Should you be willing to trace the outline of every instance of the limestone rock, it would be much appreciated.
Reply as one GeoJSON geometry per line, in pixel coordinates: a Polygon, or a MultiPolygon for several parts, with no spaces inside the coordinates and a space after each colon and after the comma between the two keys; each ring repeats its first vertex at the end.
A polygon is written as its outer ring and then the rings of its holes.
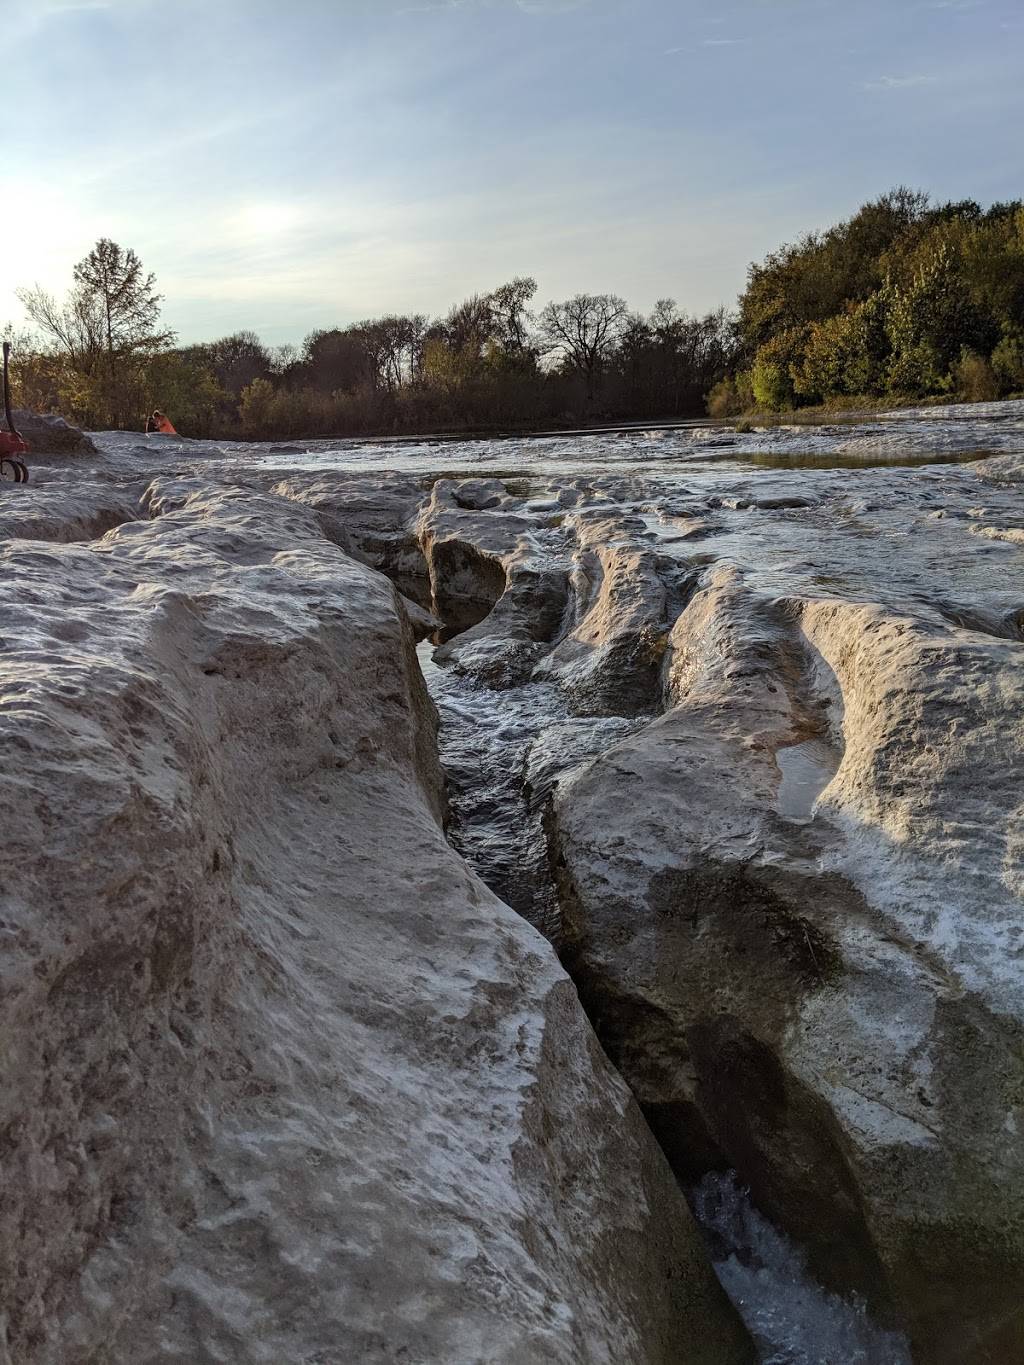
{"type": "Polygon", "coordinates": [[[600,1034],[681,1173],[696,1174],[714,1164],[737,1166],[763,1209],[811,1248],[814,1265],[831,1284],[866,1292],[879,1311],[908,1325],[918,1361],[956,1365],[1024,1359],[1024,1051],[1024,974],[1020,971],[1024,851],[1019,784],[1024,765],[1024,676],[1018,643],[872,604],[766,596],[732,567],[713,568],[673,629],[668,654],[669,713],[561,784],[554,802],[555,853],[570,914],[568,961],[600,1034]],[[798,819],[781,802],[788,756],[812,740],[836,753],[798,819]]]}
{"type": "Polygon", "coordinates": [[[406,476],[382,473],[366,479],[330,473],[306,478],[294,477],[276,484],[272,491],[317,510],[324,534],[352,556],[387,574],[403,593],[426,611],[431,606],[428,564],[415,534],[415,519],[426,495],[420,481],[406,476]]]}
{"type": "Polygon", "coordinates": [[[17,428],[29,446],[31,454],[97,454],[97,448],[92,439],[79,429],[68,423],[63,417],[52,414],[36,414],[26,410],[14,409],[13,414],[17,428]]]}
{"type": "Polygon", "coordinates": [[[469,479],[460,481],[454,489],[452,495],[456,503],[463,508],[475,510],[486,510],[498,508],[508,501],[508,495],[505,487],[498,479],[469,479]]]}
{"type": "Polygon", "coordinates": [[[634,715],[653,712],[660,706],[664,657],[669,631],[687,593],[687,573],[655,552],[624,537],[618,517],[583,519],[577,527],[579,537],[570,582],[573,590],[575,621],[539,666],[536,675],[558,679],[580,711],[607,715],[634,715]]]}
{"type": "Polygon", "coordinates": [[[126,486],[85,478],[71,482],[64,480],[32,480],[26,484],[0,483],[0,540],[16,539],[59,542],[92,541],[118,525],[145,515],[139,507],[143,486],[126,486]]]}
{"type": "Polygon", "coordinates": [[[543,938],[485,889],[443,839],[433,711],[414,660],[412,634],[392,585],[324,538],[322,507],[247,491],[181,485],[151,490],[147,511],[94,543],[3,546],[5,611],[0,659],[1,977],[3,1199],[0,1209],[0,1361],[17,1365],[100,1359],[130,1362],[552,1362],[720,1365],[751,1361],[751,1347],[713,1276],[684,1203],[626,1088],[601,1054],[572,987],[543,938]]]}

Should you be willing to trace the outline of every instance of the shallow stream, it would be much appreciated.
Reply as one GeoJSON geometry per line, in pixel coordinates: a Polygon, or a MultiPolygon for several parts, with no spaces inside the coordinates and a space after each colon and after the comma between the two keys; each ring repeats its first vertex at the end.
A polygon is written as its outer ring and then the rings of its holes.
{"type": "Polygon", "coordinates": [[[769,466],[778,469],[889,468],[961,462],[1019,449],[1024,445],[1024,401],[1007,401],[991,404],[957,405],[857,416],[852,414],[821,425],[776,425],[736,431],[721,425],[640,425],[612,430],[465,440],[326,438],[282,442],[206,441],[122,431],[98,434],[104,453],[116,463],[197,460],[237,461],[243,468],[318,472],[340,470],[357,473],[381,470],[423,474],[479,475],[485,473],[553,475],[625,472],[664,475],[679,466],[699,469],[725,462],[741,467],[769,466]]]}

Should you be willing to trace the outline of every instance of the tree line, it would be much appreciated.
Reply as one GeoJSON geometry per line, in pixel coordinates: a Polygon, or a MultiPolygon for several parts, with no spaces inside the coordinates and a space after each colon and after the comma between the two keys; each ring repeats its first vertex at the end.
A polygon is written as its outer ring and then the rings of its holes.
{"type": "Polygon", "coordinates": [[[775,410],[868,397],[895,400],[940,397],[986,400],[1024,392],[1024,204],[1019,200],[983,208],[972,200],[933,205],[928,196],[900,187],[861,207],[853,217],[821,233],[811,233],[751,266],[736,321],[736,365],[710,396],[710,411],[722,415],[757,408],[775,410]]]}
{"type": "Polygon", "coordinates": [[[596,420],[666,419],[711,413],[718,416],[866,399],[896,401],[938,397],[985,399],[1024,392],[1024,206],[1019,200],[983,208],[973,201],[934,204],[923,194],[900,187],[861,207],[853,217],[825,231],[810,233],[752,265],[736,311],[691,316],[666,297],[645,317],[616,294],[582,294],[535,309],[536,281],[523,275],[455,305],[444,315],[392,314],[311,332],[300,346],[267,347],[251,330],[185,347],[160,323],[162,296],[134,250],[102,238],[74,269],[71,289],[61,301],[38,287],[18,291],[37,333],[17,336],[19,402],[41,411],[58,411],[90,429],[139,428],[154,406],[169,412],[181,432],[195,436],[269,438],[564,426],[596,420]]]}
{"type": "Polygon", "coordinates": [[[19,291],[20,301],[42,336],[19,338],[19,391],[26,406],[59,411],[91,429],[142,427],[144,414],[157,405],[170,414],[179,430],[190,435],[254,438],[510,428],[645,416],[674,417],[703,412],[705,394],[729,369],[734,341],[733,320],[722,310],[700,317],[690,317],[666,298],[645,318],[614,294],[580,294],[533,311],[536,281],[522,276],[455,305],[442,318],[393,314],[310,333],[300,347],[269,348],[250,330],[209,342],[181,347],[159,321],[162,298],[134,250],[103,238],[74,269],[72,288],[62,301],[38,287],[19,291]]]}

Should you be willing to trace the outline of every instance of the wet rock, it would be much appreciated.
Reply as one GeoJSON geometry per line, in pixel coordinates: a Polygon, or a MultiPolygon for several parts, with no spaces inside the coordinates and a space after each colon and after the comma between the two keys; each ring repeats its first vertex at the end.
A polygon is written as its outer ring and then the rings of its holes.
{"type": "Polygon", "coordinates": [[[1024,679],[1019,646],[873,605],[770,597],[725,567],[713,570],[672,631],[667,662],[671,711],[559,785],[551,821],[570,941],[565,955],[600,1034],[680,1172],[691,1176],[716,1165],[738,1167],[761,1208],[809,1248],[815,1269],[832,1285],[865,1293],[883,1318],[908,1324],[917,1360],[952,1365],[1024,1358],[1024,1152],[1016,1134],[1024,1118],[1024,977],[1020,974],[1022,877],[1019,773],[1024,767],[1024,679]],[[778,749],[817,737],[842,755],[837,773],[826,773],[809,821],[780,814],[778,749]]]}
{"type": "Polygon", "coordinates": [[[757,487],[743,489],[737,493],[720,496],[711,500],[713,505],[735,511],[754,510],[766,511],[794,509],[801,510],[815,506],[820,499],[802,493],[781,489],[776,492],[765,491],[757,487]]]}
{"type": "Polygon", "coordinates": [[[972,525],[971,530],[983,538],[1015,545],[1024,546],[1024,527],[1001,527],[972,525]]]}
{"type": "Polygon", "coordinates": [[[626,1088],[601,1055],[572,987],[543,938],[486,890],[443,839],[433,711],[414,660],[412,635],[392,585],[324,537],[323,508],[245,490],[154,487],[149,519],[124,524],[90,545],[4,545],[5,610],[0,668],[0,785],[4,1084],[0,1100],[5,1192],[0,1211],[0,1356],[18,1365],[105,1358],[131,1361],[447,1360],[749,1363],[752,1351],[708,1266],[685,1205],[626,1088]]]}
{"type": "Polygon", "coordinates": [[[532,528],[528,518],[509,511],[465,511],[455,498],[459,489],[481,481],[458,482],[445,479],[435,482],[428,502],[419,512],[414,531],[428,566],[433,607],[452,633],[462,633],[484,620],[505,593],[508,582],[508,566],[518,555],[532,528]]]}
{"type": "Polygon", "coordinates": [[[31,454],[97,454],[97,447],[91,438],[82,431],[67,422],[63,417],[53,414],[36,414],[26,410],[14,409],[13,414],[17,428],[29,446],[31,454]]]}
{"type": "Polygon", "coordinates": [[[417,641],[432,639],[441,633],[444,628],[444,623],[440,618],[403,595],[400,595],[401,604],[412,627],[414,635],[417,641]]]}
{"type": "MultiPolygon", "coordinates": [[[[564,569],[547,566],[525,549],[522,553],[509,557],[503,567],[503,585],[500,594],[479,623],[458,634],[454,640],[437,651],[438,662],[452,664],[490,687],[507,688],[525,683],[562,628],[568,597],[568,576],[564,569]]],[[[446,562],[435,545],[434,562],[443,574],[446,562]]],[[[464,597],[454,609],[465,613],[466,603],[464,597]]]]}
{"type": "Polygon", "coordinates": [[[1013,485],[1024,482],[1024,454],[1016,451],[983,461],[976,467],[977,477],[993,484],[1013,485]]]}

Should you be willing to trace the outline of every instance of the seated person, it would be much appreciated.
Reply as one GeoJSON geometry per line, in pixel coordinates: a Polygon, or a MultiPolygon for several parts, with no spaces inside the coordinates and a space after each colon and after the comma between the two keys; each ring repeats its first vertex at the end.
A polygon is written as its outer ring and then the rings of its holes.
{"type": "Polygon", "coordinates": [[[178,434],[168,418],[159,409],[154,409],[153,413],[146,419],[146,434],[153,432],[165,434],[178,434]]]}

